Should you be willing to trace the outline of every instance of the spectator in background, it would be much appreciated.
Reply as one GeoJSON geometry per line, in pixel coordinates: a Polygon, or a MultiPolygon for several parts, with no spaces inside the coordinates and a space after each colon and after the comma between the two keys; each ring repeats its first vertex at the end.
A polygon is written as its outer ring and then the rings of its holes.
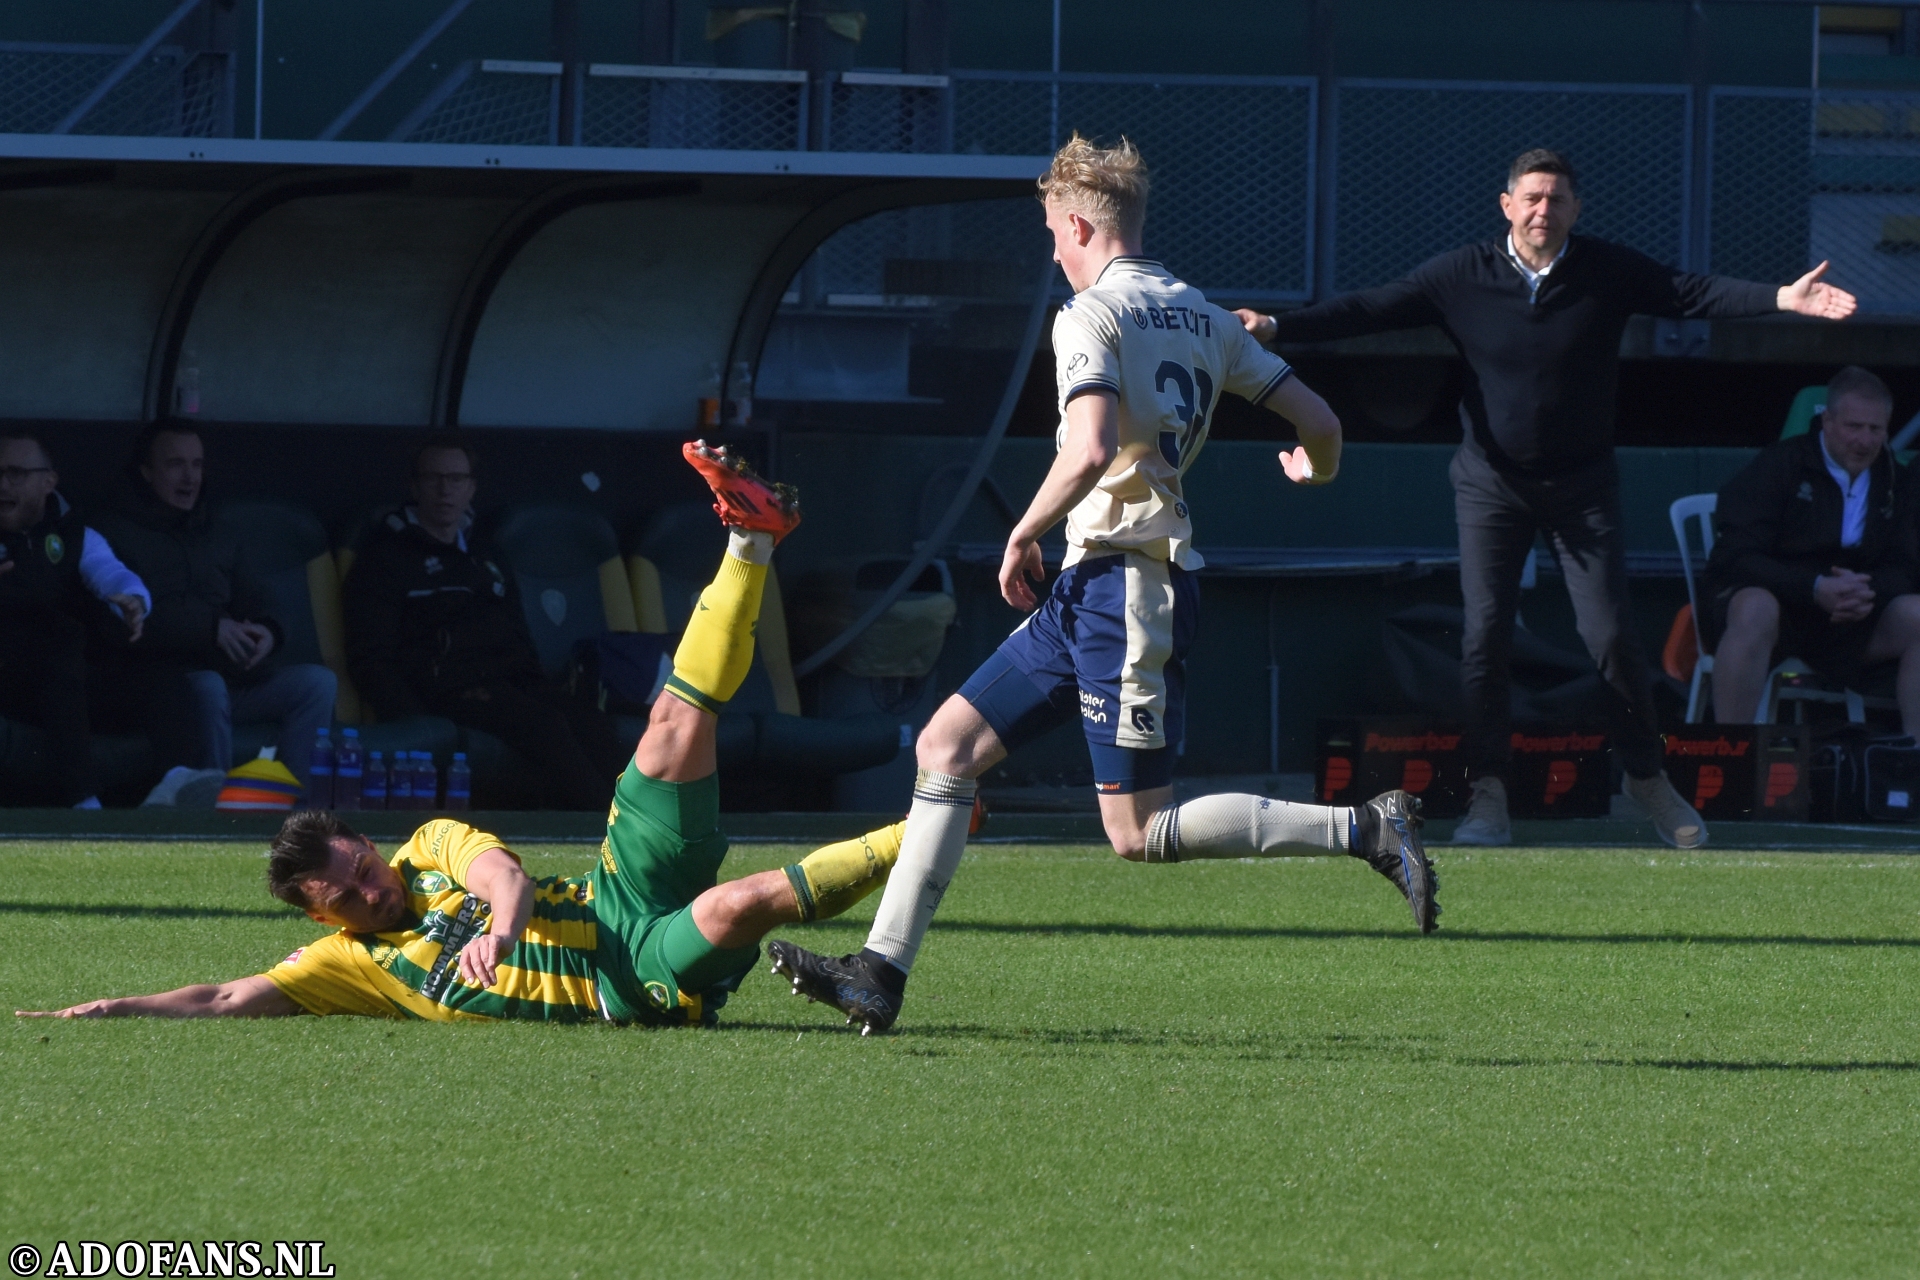
{"type": "Polygon", "coordinates": [[[1754,722],[1770,667],[1790,655],[1842,685],[1855,683],[1866,666],[1899,661],[1897,696],[1906,735],[1920,734],[1920,595],[1916,593],[1915,477],[1899,468],[1886,444],[1893,399],[1887,385],[1870,371],[1849,365],[1831,380],[1818,430],[1770,445],[1729,481],[1718,494],[1715,545],[1706,570],[1702,630],[1715,655],[1712,681],[1715,718],[1722,723],[1754,722]]]}
{"type": "Polygon", "coordinates": [[[154,601],[144,658],[185,667],[194,695],[199,768],[225,770],[233,765],[233,723],[271,721],[278,725],[277,756],[304,786],[308,784],[312,752],[319,729],[330,725],[338,680],[323,664],[287,663],[277,657],[285,637],[280,623],[272,616],[265,587],[250,569],[240,534],[209,519],[204,482],[204,445],[195,424],[167,419],[149,426],[137,438],[131,468],[134,500],[107,523],[113,542],[150,587],[154,601]]]}
{"type": "Polygon", "coordinates": [[[383,720],[428,712],[499,737],[530,761],[550,808],[600,809],[628,754],[604,717],[544,680],[513,581],[500,556],[472,533],[471,507],[476,491],[474,453],[458,440],[434,440],[416,450],[411,481],[412,503],[388,515],[370,534],[346,579],[344,602],[349,671],[361,694],[383,720]]]}
{"type": "Polygon", "coordinates": [[[146,586],[116,558],[106,538],[90,527],[57,489],[58,475],[45,445],[30,433],[0,433],[0,710],[36,725],[50,737],[60,804],[98,809],[100,785],[91,750],[94,725],[152,729],[162,764],[179,763],[183,742],[167,733],[179,721],[186,697],[180,676],[132,687],[114,678],[115,666],[98,660],[140,641],[152,601],[146,586]]]}

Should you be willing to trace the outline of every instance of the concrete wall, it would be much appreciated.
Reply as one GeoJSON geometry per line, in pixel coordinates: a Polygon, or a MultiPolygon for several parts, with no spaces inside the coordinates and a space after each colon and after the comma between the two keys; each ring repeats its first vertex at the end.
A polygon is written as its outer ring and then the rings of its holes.
{"type": "Polygon", "coordinates": [[[510,426],[568,425],[681,431],[694,423],[695,400],[725,352],[748,290],[773,245],[805,210],[788,202],[725,204],[690,198],[588,207],[564,215],[521,253],[495,293],[475,341],[460,418],[473,425],[510,426]]]}
{"type": "Polygon", "coordinates": [[[5,306],[0,308],[0,417],[116,419],[138,418],[155,328],[177,265],[202,227],[228,198],[220,191],[129,190],[106,200],[95,186],[0,192],[0,281],[5,281],[5,306]]]}

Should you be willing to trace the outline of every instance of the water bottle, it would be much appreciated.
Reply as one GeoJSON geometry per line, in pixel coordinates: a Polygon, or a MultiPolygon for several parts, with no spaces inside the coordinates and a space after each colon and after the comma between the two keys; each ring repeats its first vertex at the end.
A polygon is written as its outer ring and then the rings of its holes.
{"type": "Polygon", "coordinates": [[[439,777],[431,752],[414,752],[414,799],[416,808],[430,811],[438,808],[439,777]]]}
{"type": "Polygon", "coordinates": [[[446,773],[446,791],[444,808],[448,811],[462,812],[471,808],[471,772],[465,752],[455,752],[446,773]]]}
{"type": "Polygon", "coordinates": [[[358,728],[347,727],[342,730],[342,739],[335,752],[334,771],[334,809],[339,810],[359,810],[362,806],[363,782],[363,755],[358,728]]]}
{"type": "Polygon", "coordinates": [[[413,797],[412,762],[408,752],[394,751],[387,786],[387,809],[392,810],[406,810],[414,807],[413,797]]]}
{"type": "Polygon", "coordinates": [[[312,809],[329,809],[333,807],[334,797],[334,770],[335,756],[332,741],[327,728],[322,726],[317,733],[310,764],[307,806],[312,809]]]}
{"type": "Polygon", "coordinates": [[[362,808],[369,810],[385,810],[387,806],[388,775],[382,752],[375,751],[370,753],[364,768],[362,783],[362,808]]]}

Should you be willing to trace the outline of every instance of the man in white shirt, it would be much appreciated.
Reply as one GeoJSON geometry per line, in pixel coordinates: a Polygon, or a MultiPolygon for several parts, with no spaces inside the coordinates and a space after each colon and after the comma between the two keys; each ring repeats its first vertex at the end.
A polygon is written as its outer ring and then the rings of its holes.
{"type": "Polygon", "coordinates": [[[100,788],[92,757],[92,722],[131,718],[167,732],[178,719],[186,690],[178,678],[141,691],[103,685],[101,671],[89,667],[88,648],[123,648],[140,640],[152,599],[145,585],[119,561],[105,538],[90,526],[57,490],[58,474],[43,443],[30,433],[0,434],[0,711],[35,724],[49,735],[59,802],[79,808],[98,808],[100,788]]]}
{"type": "Polygon", "coordinates": [[[1140,252],[1148,185],[1144,161],[1129,142],[1102,149],[1075,135],[1039,183],[1055,255],[1076,295],[1059,311],[1053,330],[1060,421],[1055,462],[1007,543],[999,578],[1003,598],[1031,615],[935,715],[918,740],[918,776],[901,854],[864,951],[834,961],[781,941],[770,947],[776,970],[792,979],[796,993],[834,1004],[869,1033],[888,1030],[897,1016],[907,973],[964,849],[979,777],[1017,747],[1077,717],[1087,738],[1104,829],[1119,857],[1153,864],[1195,859],[1350,853],[1389,877],[1406,897],[1422,933],[1435,928],[1435,878],[1420,843],[1417,801],[1396,791],[1354,809],[1295,804],[1252,795],[1214,795],[1175,805],[1170,776],[1184,732],[1184,658],[1197,628],[1199,568],[1182,476],[1203,447],[1218,395],[1232,391],[1293,421],[1302,444],[1279,455],[1284,476],[1298,484],[1328,484],[1339,471],[1341,426],[1325,403],[1227,313],[1140,252]],[[1068,548],[1060,573],[1043,602],[1029,585],[1046,578],[1038,540],[1064,518],[1068,548]]]}
{"type": "Polygon", "coordinates": [[[1704,581],[1702,632],[1713,651],[1713,704],[1718,722],[1754,722],[1770,667],[1790,655],[1841,684],[1853,684],[1866,667],[1898,660],[1898,698],[1906,735],[1920,733],[1920,566],[1916,562],[1914,478],[1897,464],[1886,444],[1893,403],[1887,384],[1866,369],[1847,367],[1832,378],[1817,430],[1770,445],[1722,487],[1715,516],[1716,541],[1704,581]]]}

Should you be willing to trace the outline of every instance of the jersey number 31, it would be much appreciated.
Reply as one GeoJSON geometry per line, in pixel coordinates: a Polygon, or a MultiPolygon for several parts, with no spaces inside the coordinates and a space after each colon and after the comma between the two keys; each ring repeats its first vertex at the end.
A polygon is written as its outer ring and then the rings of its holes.
{"type": "Polygon", "coordinates": [[[1177,391],[1181,401],[1174,406],[1174,412],[1182,425],[1179,430],[1164,430],[1158,434],[1159,450],[1170,466],[1178,468],[1188,442],[1196,439],[1205,429],[1208,412],[1214,397],[1214,385],[1211,376],[1197,365],[1190,369],[1174,361],[1168,360],[1161,363],[1155,374],[1155,391],[1164,395],[1170,383],[1177,391]]]}

